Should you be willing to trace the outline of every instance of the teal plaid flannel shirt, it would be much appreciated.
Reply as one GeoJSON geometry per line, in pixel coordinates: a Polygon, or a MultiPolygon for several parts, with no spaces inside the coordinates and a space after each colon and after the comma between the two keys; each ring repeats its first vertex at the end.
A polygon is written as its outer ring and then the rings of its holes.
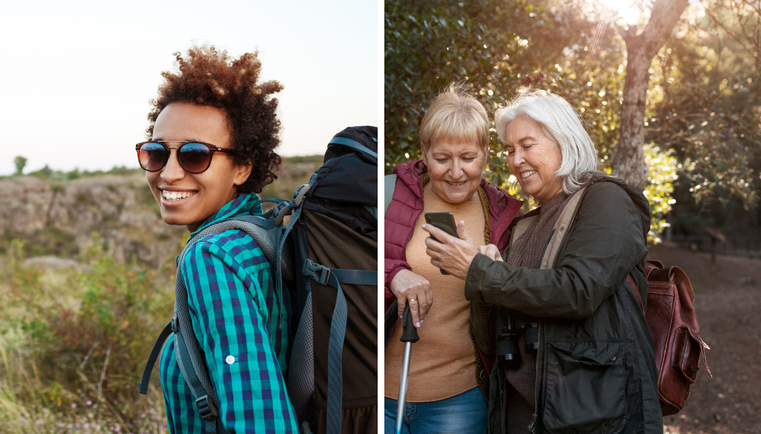
{"type": "MultiPolygon", "coordinates": [[[[283,292],[284,307],[279,305],[274,271],[260,249],[249,235],[240,230],[232,230],[206,236],[194,245],[181,264],[188,294],[191,320],[219,400],[221,417],[226,428],[234,433],[297,433],[297,420],[285,388],[286,358],[292,333],[289,322],[291,313],[288,291],[283,292]],[[279,312],[285,308],[282,329],[278,327],[279,312]]],[[[182,376],[174,353],[174,337],[170,336],[162,351],[160,373],[169,427],[172,433],[205,433],[204,425],[195,408],[192,392],[182,376]]],[[[237,215],[248,214],[258,197],[254,194],[242,194],[205,221],[198,231],[214,223],[237,215]]]]}

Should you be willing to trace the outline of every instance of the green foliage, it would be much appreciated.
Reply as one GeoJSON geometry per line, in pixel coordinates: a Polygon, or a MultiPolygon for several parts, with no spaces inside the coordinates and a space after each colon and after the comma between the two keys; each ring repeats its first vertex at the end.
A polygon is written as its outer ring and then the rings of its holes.
{"type": "MultiPolygon", "coordinates": [[[[14,384],[13,388],[0,390],[0,402],[4,396],[9,402],[58,414],[55,418],[69,420],[86,420],[86,414],[71,414],[78,407],[84,410],[91,405],[90,413],[131,431],[164,420],[159,408],[150,408],[146,399],[136,399],[135,384],[156,335],[171,315],[173,302],[173,264],[170,260],[160,270],[118,265],[97,238],[80,257],[82,265],[73,269],[45,270],[38,266],[24,265],[23,242],[13,241],[6,255],[7,266],[0,268],[0,292],[6,302],[0,313],[0,347],[5,355],[3,362],[8,369],[0,369],[0,386],[14,384]],[[148,420],[139,416],[147,412],[158,416],[148,420]],[[21,369],[28,374],[23,378],[13,375],[21,369]],[[7,355],[15,351],[17,358],[7,355]]],[[[10,407],[0,405],[0,419],[8,421],[7,416],[30,418],[20,413],[8,414],[10,407]]],[[[151,394],[160,395],[157,380],[151,394]]],[[[152,400],[150,406],[160,405],[161,401],[152,400]]]]}
{"type": "MultiPolygon", "coordinates": [[[[410,3],[398,1],[386,2],[385,25],[385,118],[386,140],[385,168],[386,174],[399,162],[419,157],[418,125],[427,107],[436,95],[451,83],[466,80],[472,92],[491,113],[525,89],[544,89],[561,95],[577,108],[600,152],[602,167],[610,166],[608,155],[618,139],[617,123],[623,86],[624,60],[623,41],[610,37],[614,30],[604,25],[596,53],[589,53],[597,24],[579,12],[584,2],[565,8],[555,3],[483,0],[463,3],[436,1],[410,3]]],[[[509,177],[496,132],[492,131],[492,148],[487,178],[495,184],[505,186],[509,177]]]]}
{"type": "Polygon", "coordinates": [[[492,1],[485,1],[450,4],[443,2],[432,2],[416,7],[411,2],[393,1],[385,3],[385,165],[387,174],[399,162],[419,157],[418,125],[428,105],[437,94],[453,82],[467,81],[475,95],[488,106],[493,104],[492,97],[501,96],[518,85],[518,79],[513,70],[512,57],[523,50],[524,43],[514,35],[492,24],[509,18],[509,14],[492,1]]]}
{"type": "Polygon", "coordinates": [[[673,149],[678,159],[683,163],[676,189],[680,198],[684,198],[679,213],[693,215],[682,229],[692,230],[725,224],[728,212],[738,204],[753,212],[758,202],[758,192],[761,185],[761,85],[759,52],[761,41],[757,38],[761,17],[758,9],[736,7],[725,0],[708,0],[690,21],[684,20],[677,34],[662,49],[653,65],[655,83],[651,91],[655,103],[647,121],[646,139],[654,141],[664,148],[673,149]]]}
{"type": "MultiPolygon", "coordinates": [[[[602,168],[609,167],[609,155],[618,138],[617,128],[624,74],[622,42],[602,35],[599,49],[584,69],[596,24],[572,8],[559,8],[552,4],[518,1],[502,2],[491,0],[468,3],[434,1],[414,4],[398,1],[386,2],[385,53],[385,111],[386,141],[385,168],[386,174],[399,162],[419,157],[419,138],[417,128],[426,108],[437,94],[452,82],[466,80],[473,93],[491,113],[521,92],[530,89],[542,89],[559,94],[576,107],[599,151],[602,168]]],[[[490,158],[484,176],[495,184],[509,189],[511,176],[492,121],[490,158]]],[[[604,28],[607,34],[613,29],[604,28]]]]}
{"type": "Polygon", "coordinates": [[[660,237],[668,225],[666,217],[676,200],[671,196],[674,189],[673,183],[677,178],[678,163],[673,151],[664,151],[654,144],[650,143],[644,146],[645,158],[645,163],[649,170],[649,183],[643,192],[650,204],[651,214],[651,225],[647,241],[656,245],[662,241],[660,237]]]}
{"type": "Polygon", "coordinates": [[[97,170],[95,171],[81,171],[77,168],[67,172],[58,170],[54,170],[46,166],[39,170],[29,173],[30,176],[34,176],[41,179],[50,180],[59,183],[75,179],[96,177],[106,175],[130,175],[132,174],[143,173],[143,170],[139,168],[128,168],[124,166],[116,166],[108,171],[97,170]]]}
{"type": "Polygon", "coordinates": [[[14,164],[16,167],[16,175],[21,175],[23,174],[23,170],[27,162],[26,158],[22,156],[16,156],[14,160],[14,164]]]}
{"type": "Polygon", "coordinates": [[[296,156],[284,157],[284,162],[285,162],[284,166],[288,166],[290,165],[303,163],[314,164],[318,167],[322,164],[325,155],[309,155],[307,156],[296,156]]]}

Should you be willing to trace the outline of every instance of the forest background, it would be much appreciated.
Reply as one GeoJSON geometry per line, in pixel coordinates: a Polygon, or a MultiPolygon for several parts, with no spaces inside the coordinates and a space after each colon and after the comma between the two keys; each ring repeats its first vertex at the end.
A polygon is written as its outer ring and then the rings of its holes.
{"type": "MultiPolygon", "coordinates": [[[[419,123],[432,99],[452,83],[464,83],[485,107],[490,116],[521,92],[540,89],[563,96],[577,111],[596,146],[601,169],[643,189],[651,205],[652,220],[648,258],[683,267],[693,284],[701,336],[713,349],[707,354],[713,381],[702,368],[685,408],[676,415],[664,417],[665,434],[708,433],[761,433],[761,390],[758,385],[761,368],[751,363],[761,352],[761,322],[757,313],[761,306],[761,228],[757,211],[761,169],[761,3],[757,0],[484,0],[390,0],[385,2],[385,174],[398,163],[420,157],[419,123]],[[717,251],[735,255],[712,255],[717,251]]],[[[485,178],[527,201],[526,210],[537,205],[517,189],[492,121],[490,154],[485,178]]]]}
{"type": "MultiPolygon", "coordinates": [[[[590,0],[478,0],[474,1],[426,0],[405,1],[391,0],[385,6],[385,82],[386,174],[399,162],[420,157],[418,123],[435,95],[453,82],[465,83],[487,109],[490,116],[521,91],[542,89],[561,95],[576,108],[598,150],[601,169],[610,172],[624,124],[622,112],[628,63],[627,51],[635,42],[625,43],[623,36],[644,31],[654,7],[660,7],[658,14],[673,13],[663,7],[682,2],[685,9],[645,69],[646,99],[640,126],[645,127],[639,145],[650,173],[645,190],[654,213],[650,241],[658,242],[669,225],[674,233],[698,235],[721,234],[761,235],[756,207],[761,181],[761,78],[759,74],[761,43],[761,4],[753,0],[665,0],[636,3],[590,0]],[[639,12],[624,19],[618,13],[625,5],[639,12]]],[[[514,178],[510,173],[492,121],[490,156],[486,179],[515,193],[514,178]]]]}

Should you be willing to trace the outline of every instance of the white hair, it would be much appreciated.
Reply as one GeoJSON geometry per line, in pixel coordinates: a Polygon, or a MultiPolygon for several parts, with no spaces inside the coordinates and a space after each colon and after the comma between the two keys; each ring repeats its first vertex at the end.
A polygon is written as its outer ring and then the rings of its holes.
{"type": "Polygon", "coordinates": [[[495,124],[501,143],[505,144],[506,126],[517,117],[526,117],[538,123],[541,127],[543,132],[559,147],[561,155],[561,165],[554,175],[563,178],[562,187],[567,194],[572,194],[582,186],[588,173],[597,171],[598,163],[597,153],[592,141],[572,107],[566,100],[559,96],[541,90],[521,94],[514,99],[505,107],[498,109],[495,113],[495,124]]]}

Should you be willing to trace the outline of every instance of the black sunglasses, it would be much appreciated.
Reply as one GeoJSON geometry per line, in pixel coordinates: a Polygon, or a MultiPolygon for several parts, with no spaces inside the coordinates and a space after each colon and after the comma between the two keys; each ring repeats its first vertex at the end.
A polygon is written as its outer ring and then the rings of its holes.
{"type": "Polygon", "coordinates": [[[147,141],[136,144],[136,148],[138,156],[138,160],[141,167],[148,172],[155,172],[160,170],[165,166],[169,159],[170,153],[170,149],[177,149],[177,156],[180,166],[187,172],[193,174],[198,174],[207,170],[210,166],[213,155],[217,151],[228,154],[234,154],[234,150],[229,148],[222,148],[206,143],[195,141],[147,141]],[[180,143],[180,145],[175,147],[170,147],[165,143],[180,143]]]}

